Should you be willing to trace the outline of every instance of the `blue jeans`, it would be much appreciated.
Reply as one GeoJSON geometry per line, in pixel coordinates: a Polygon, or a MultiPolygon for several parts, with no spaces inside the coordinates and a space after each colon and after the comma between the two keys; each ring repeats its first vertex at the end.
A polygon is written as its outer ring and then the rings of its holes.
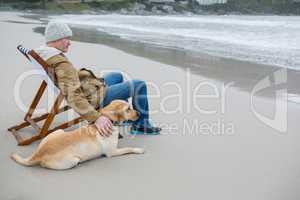
{"type": "Polygon", "coordinates": [[[130,97],[132,98],[132,102],[133,108],[134,109],[139,112],[140,116],[138,120],[133,123],[137,125],[142,125],[144,126],[149,124],[149,120],[148,122],[149,116],[149,110],[147,94],[147,89],[146,84],[144,81],[138,80],[133,80],[125,81],[123,80],[123,76],[121,73],[117,72],[113,72],[108,74],[107,74],[103,77],[108,87],[107,90],[106,95],[101,105],[101,106],[105,106],[107,105],[112,101],[118,99],[125,100],[127,101],[130,97]]]}

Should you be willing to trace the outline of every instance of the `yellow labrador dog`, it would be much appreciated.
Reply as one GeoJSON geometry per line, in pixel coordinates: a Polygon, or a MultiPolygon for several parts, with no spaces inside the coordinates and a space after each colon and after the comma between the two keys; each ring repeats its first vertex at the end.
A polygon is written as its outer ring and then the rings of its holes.
{"type": "MultiPolygon", "coordinates": [[[[59,170],[62,170],[71,168],[82,162],[104,155],[108,157],[117,156],[130,153],[139,154],[144,153],[144,150],[140,148],[133,148],[129,147],[125,148],[118,148],[119,127],[113,126],[113,130],[112,135],[108,137],[104,137],[99,134],[95,125],[86,125],[75,130],[66,132],[63,130],[58,130],[50,134],[42,140],[35,152],[29,158],[22,158],[14,153],[10,157],[18,163],[26,166],[41,165],[42,167],[59,170]]],[[[99,112],[108,117],[115,122],[120,122],[126,120],[138,120],[138,113],[134,110],[130,108],[129,104],[126,101],[118,100],[113,101],[99,112]]]]}

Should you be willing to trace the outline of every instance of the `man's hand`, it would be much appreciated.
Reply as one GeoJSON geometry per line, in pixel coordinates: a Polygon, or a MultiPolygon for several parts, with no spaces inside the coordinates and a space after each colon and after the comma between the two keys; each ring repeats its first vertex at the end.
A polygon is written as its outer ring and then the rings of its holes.
{"type": "Polygon", "coordinates": [[[95,124],[101,136],[102,135],[103,137],[107,137],[111,136],[112,132],[112,123],[108,117],[104,116],[100,116],[95,122],[95,124]]]}

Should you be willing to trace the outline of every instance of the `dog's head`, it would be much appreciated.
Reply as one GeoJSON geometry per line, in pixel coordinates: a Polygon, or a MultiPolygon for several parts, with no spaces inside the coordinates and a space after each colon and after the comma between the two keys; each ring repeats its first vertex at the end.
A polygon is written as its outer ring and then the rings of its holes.
{"type": "Polygon", "coordinates": [[[115,122],[121,122],[126,120],[130,120],[134,121],[138,119],[139,117],[139,113],[135,110],[131,108],[129,103],[123,100],[115,100],[110,103],[110,104],[106,106],[102,109],[100,111],[102,114],[106,116],[111,120],[115,122]]]}

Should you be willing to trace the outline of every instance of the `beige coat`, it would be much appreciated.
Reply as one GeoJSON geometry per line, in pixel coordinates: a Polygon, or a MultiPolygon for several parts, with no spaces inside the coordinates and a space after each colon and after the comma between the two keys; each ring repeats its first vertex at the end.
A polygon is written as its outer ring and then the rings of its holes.
{"type": "Polygon", "coordinates": [[[93,72],[84,68],[79,70],[75,69],[70,61],[62,54],[55,55],[46,60],[49,65],[54,71],[55,77],[51,79],[53,80],[56,86],[58,86],[65,96],[67,103],[71,107],[86,120],[89,122],[95,122],[101,114],[96,110],[105,97],[106,90],[106,86],[103,78],[99,78],[94,75],[93,72]]]}

